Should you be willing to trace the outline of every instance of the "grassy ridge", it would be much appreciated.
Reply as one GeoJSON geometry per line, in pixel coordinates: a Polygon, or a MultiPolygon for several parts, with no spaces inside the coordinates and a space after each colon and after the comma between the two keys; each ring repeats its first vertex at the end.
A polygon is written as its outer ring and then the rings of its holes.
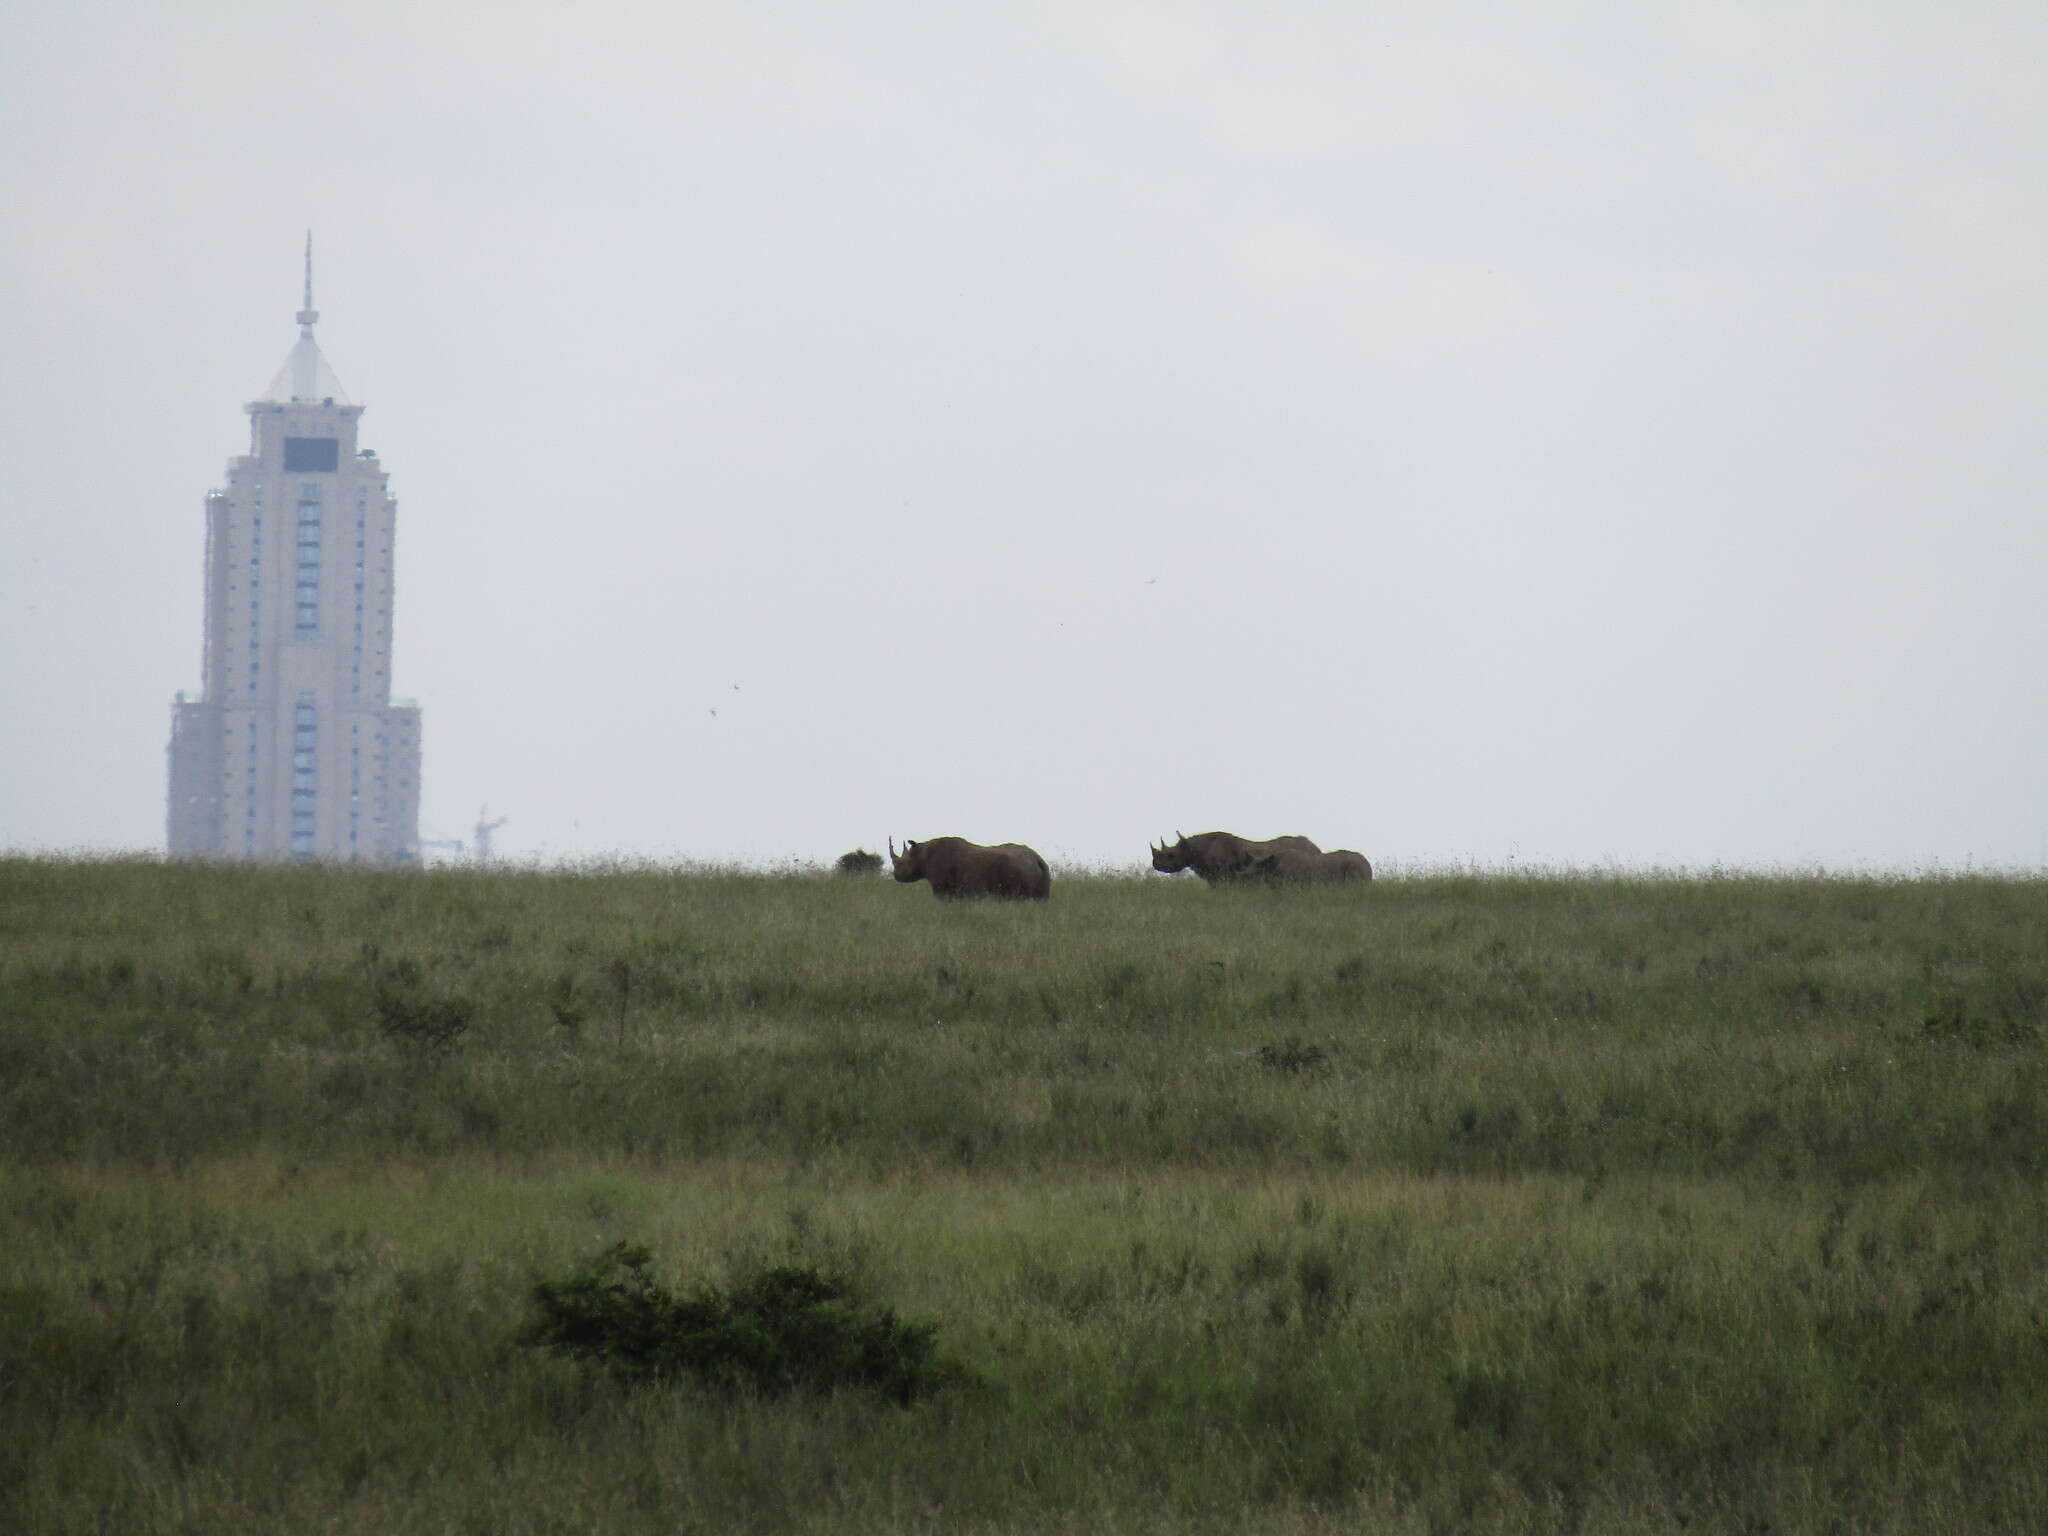
{"type": "Polygon", "coordinates": [[[14,863],[0,866],[0,984],[10,1024],[0,1042],[0,1157],[202,1158],[273,1145],[304,1152],[489,1150],[640,1156],[859,1156],[874,1168],[1177,1162],[1515,1172],[1817,1173],[1853,1178],[1937,1168],[2039,1170],[2047,1153],[2048,885],[1996,882],[1417,880],[1332,892],[1210,891],[1179,881],[1066,880],[1050,909],[941,905],[887,882],[656,874],[415,876],[14,863]],[[460,1015],[459,1049],[434,1051],[431,1019],[460,1015]]]}
{"type": "Polygon", "coordinates": [[[0,1527],[30,1531],[1264,1530],[2028,1530],[2048,1493],[2048,1197],[2046,885],[1995,881],[1419,879],[1313,892],[1211,891],[1169,880],[1062,880],[1050,907],[946,906],[882,882],[654,872],[399,875],[0,861],[0,1527]],[[646,1242],[681,1283],[777,1255],[847,1267],[909,1314],[932,1318],[985,1383],[904,1412],[855,1394],[777,1402],[625,1387],[513,1345],[531,1282],[619,1241],[646,1242]]]}

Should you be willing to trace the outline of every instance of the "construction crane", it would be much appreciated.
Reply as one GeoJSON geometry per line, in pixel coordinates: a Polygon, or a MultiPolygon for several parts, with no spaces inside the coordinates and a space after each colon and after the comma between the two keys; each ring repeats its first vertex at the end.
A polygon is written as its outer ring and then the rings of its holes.
{"type": "Polygon", "coordinates": [[[479,818],[473,830],[473,844],[475,861],[481,864],[490,862],[492,856],[491,836],[496,829],[506,824],[508,818],[501,816],[495,819],[489,817],[488,805],[480,809],[479,818]]]}

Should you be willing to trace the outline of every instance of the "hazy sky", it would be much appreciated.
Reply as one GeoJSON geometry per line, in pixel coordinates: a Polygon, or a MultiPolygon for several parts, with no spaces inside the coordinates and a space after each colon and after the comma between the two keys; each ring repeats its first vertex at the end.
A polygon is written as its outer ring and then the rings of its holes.
{"type": "Polygon", "coordinates": [[[2036,4],[1125,4],[257,3],[0,0],[0,848],[161,849],[170,698],[200,683],[203,505],[294,338],[304,230],[315,228],[319,337],[392,477],[399,505],[396,690],[424,707],[424,836],[464,838],[488,801],[508,856],[785,861],[938,833],[1028,841],[1056,861],[1133,863],[1173,828],[1305,833],[1396,868],[1452,862],[1920,869],[2048,862],[2048,465],[2047,7],[2036,4]]]}

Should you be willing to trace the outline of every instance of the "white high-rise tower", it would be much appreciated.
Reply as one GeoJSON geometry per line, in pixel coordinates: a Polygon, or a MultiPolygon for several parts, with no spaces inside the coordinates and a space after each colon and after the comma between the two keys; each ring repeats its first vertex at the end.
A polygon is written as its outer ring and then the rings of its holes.
{"type": "Polygon", "coordinates": [[[356,447],[361,406],[350,403],[314,341],[310,233],[299,338],[264,398],[245,407],[252,421],[249,453],[229,460],[227,486],[207,494],[202,693],[175,702],[169,754],[168,847],[173,857],[410,863],[418,861],[420,717],[416,704],[390,699],[395,513],[387,476],[374,452],[356,447]]]}

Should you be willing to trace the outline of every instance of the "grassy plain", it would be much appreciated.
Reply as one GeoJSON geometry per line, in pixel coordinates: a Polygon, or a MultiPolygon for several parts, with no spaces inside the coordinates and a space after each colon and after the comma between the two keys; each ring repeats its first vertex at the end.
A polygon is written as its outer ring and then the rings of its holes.
{"type": "Polygon", "coordinates": [[[2048,1486],[2048,882],[1992,879],[1429,877],[1312,891],[1213,891],[1167,879],[1062,878],[1049,906],[947,905],[884,881],[646,870],[401,874],[12,860],[0,868],[0,1528],[16,1532],[1445,1531],[1965,1531],[2037,1529],[2048,1486]],[[776,1400],[624,1385],[514,1344],[532,1283],[628,1240],[684,1284],[785,1256],[853,1272],[980,1378],[906,1410],[857,1392],[776,1400]]]}

